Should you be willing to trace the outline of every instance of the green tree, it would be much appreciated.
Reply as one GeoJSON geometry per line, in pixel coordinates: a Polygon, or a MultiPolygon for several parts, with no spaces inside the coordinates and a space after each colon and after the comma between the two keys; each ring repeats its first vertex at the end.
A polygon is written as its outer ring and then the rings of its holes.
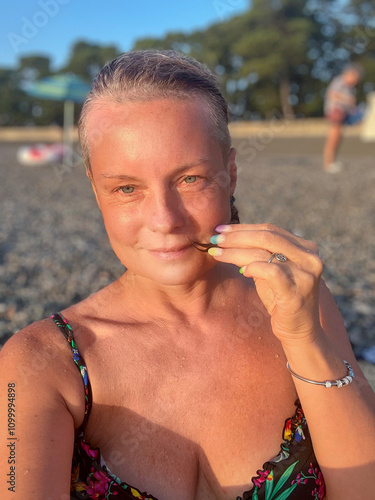
{"type": "Polygon", "coordinates": [[[170,49],[179,51],[189,55],[195,58],[209,67],[212,72],[216,74],[221,83],[224,94],[232,108],[238,104],[235,89],[233,89],[233,83],[238,76],[238,68],[242,61],[233,51],[233,46],[238,37],[239,32],[243,26],[243,20],[242,16],[237,16],[223,23],[217,23],[204,30],[198,30],[189,34],[176,32],[167,34],[164,38],[148,38],[137,40],[133,48],[134,50],[150,49],[170,49]]]}
{"type": "Polygon", "coordinates": [[[20,74],[21,78],[28,80],[35,80],[43,78],[51,73],[50,64],[50,58],[37,55],[32,55],[34,56],[23,57],[19,59],[18,70],[20,74]]]}
{"type": "Polygon", "coordinates": [[[373,30],[375,26],[374,22],[375,8],[375,0],[346,0],[345,5],[343,10],[343,14],[347,16],[351,16],[350,23],[353,25],[367,25],[371,23],[373,30]]]}
{"type": "Polygon", "coordinates": [[[77,41],[72,47],[68,62],[59,72],[63,73],[67,72],[71,72],[84,78],[86,81],[91,82],[96,75],[105,64],[119,55],[118,49],[114,46],[101,46],[83,41],[77,41]]]}
{"type": "Polygon", "coordinates": [[[358,86],[358,100],[363,101],[369,91],[374,91],[375,73],[375,0],[349,0],[339,2],[335,1],[333,5],[325,6],[326,11],[330,6],[329,17],[332,32],[332,25],[336,31],[334,39],[334,44],[335,48],[332,66],[333,74],[339,73],[345,64],[351,62],[358,62],[364,67],[364,77],[362,81],[358,86]]]}
{"type": "Polygon", "coordinates": [[[308,9],[304,0],[254,0],[250,5],[249,10],[222,23],[215,24],[203,31],[196,31],[190,34],[178,33],[169,34],[161,39],[146,39],[137,41],[135,49],[151,48],[180,50],[191,55],[209,66],[220,78],[224,93],[230,105],[233,117],[257,118],[275,113],[276,109],[281,109],[284,116],[294,117],[294,106],[298,113],[321,113],[322,99],[320,92],[322,85],[321,59],[325,51],[320,47],[326,38],[321,28],[324,23],[322,19],[318,20],[313,11],[308,9]],[[311,78],[312,69],[315,68],[315,75],[311,78]],[[308,96],[306,102],[303,92],[308,96]]]}
{"type": "Polygon", "coordinates": [[[25,120],[30,109],[30,103],[28,98],[24,92],[19,88],[20,80],[18,71],[1,68],[0,73],[0,126],[17,126],[25,124],[25,120]]]}
{"type": "MultiPolygon", "coordinates": [[[[261,86],[263,82],[272,82],[278,89],[280,105],[284,116],[293,117],[294,113],[293,107],[298,101],[297,93],[290,94],[292,82],[297,91],[298,81],[302,80],[301,66],[307,66],[307,73],[311,72],[312,62],[308,57],[309,45],[313,40],[320,37],[320,25],[306,9],[306,2],[302,0],[254,0],[252,8],[244,18],[244,27],[233,48],[234,52],[242,57],[244,61],[240,69],[239,73],[243,79],[253,74],[257,74],[261,86]]],[[[266,106],[273,105],[277,102],[276,96],[272,101],[266,100],[266,106]]],[[[255,95],[260,92],[259,88],[255,90],[255,95]]]]}

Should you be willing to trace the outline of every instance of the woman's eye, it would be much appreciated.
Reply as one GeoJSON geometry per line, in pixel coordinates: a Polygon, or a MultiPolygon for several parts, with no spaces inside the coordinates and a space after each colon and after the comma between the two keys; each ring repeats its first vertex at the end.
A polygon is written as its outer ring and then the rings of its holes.
{"type": "Polygon", "coordinates": [[[134,189],[134,187],[132,186],[124,186],[119,189],[122,193],[129,194],[133,193],[134,189]]]}
{"type": "Polygon", "coordinates": [[[189,176],[187,177],[183,180],[187,183],[192,183],[196,182],[197,178],[197,176],[189,176]]]}

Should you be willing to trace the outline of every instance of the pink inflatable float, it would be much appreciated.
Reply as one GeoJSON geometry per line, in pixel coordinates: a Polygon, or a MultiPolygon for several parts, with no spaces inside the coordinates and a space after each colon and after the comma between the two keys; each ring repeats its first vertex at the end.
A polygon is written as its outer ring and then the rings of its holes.
{"type": "Polygon", "coordinates": [[[17,154],[17,159],[20,164],[26,166],[40,166],[47,165],[53,163],[62,162],[64,157],[64,145],[59,143],[55,144],[40,144],[29,146],[23,146],[18,149],[17,154]]]}

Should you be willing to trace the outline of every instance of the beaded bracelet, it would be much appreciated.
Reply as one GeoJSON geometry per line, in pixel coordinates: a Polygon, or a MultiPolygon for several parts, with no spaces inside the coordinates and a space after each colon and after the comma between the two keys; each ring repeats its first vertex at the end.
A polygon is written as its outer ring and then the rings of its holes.
{"type": "Polygon", "coordinates": [[[301,380],[312,384],[325,386],[327,388],[331,388],[332,386],[336,386],[339,388],[352,383],[354,378],[354,373],[351,367],[348,362],[344,360],[343,362],[346,366],[348,371],[347,375],[343,378],[335,381],[331,381],[319,382],[310,380],[302,377],[293,372],[290,367],[288,361],[286,364],[288,369],[293,376],[301,380]]]}

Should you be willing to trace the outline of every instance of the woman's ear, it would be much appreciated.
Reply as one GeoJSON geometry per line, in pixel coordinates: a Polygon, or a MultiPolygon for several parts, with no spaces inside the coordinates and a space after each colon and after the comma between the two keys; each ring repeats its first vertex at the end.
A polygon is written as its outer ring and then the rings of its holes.
{"type": "Polygon", "coordinates": [[[233,147],[231,147],[228,157],[227,167],[230,177],[230,194],[233,195],[236,186],[237,180],[237,168],[235,160],[236,156],[236,149],[233,147]]]}

